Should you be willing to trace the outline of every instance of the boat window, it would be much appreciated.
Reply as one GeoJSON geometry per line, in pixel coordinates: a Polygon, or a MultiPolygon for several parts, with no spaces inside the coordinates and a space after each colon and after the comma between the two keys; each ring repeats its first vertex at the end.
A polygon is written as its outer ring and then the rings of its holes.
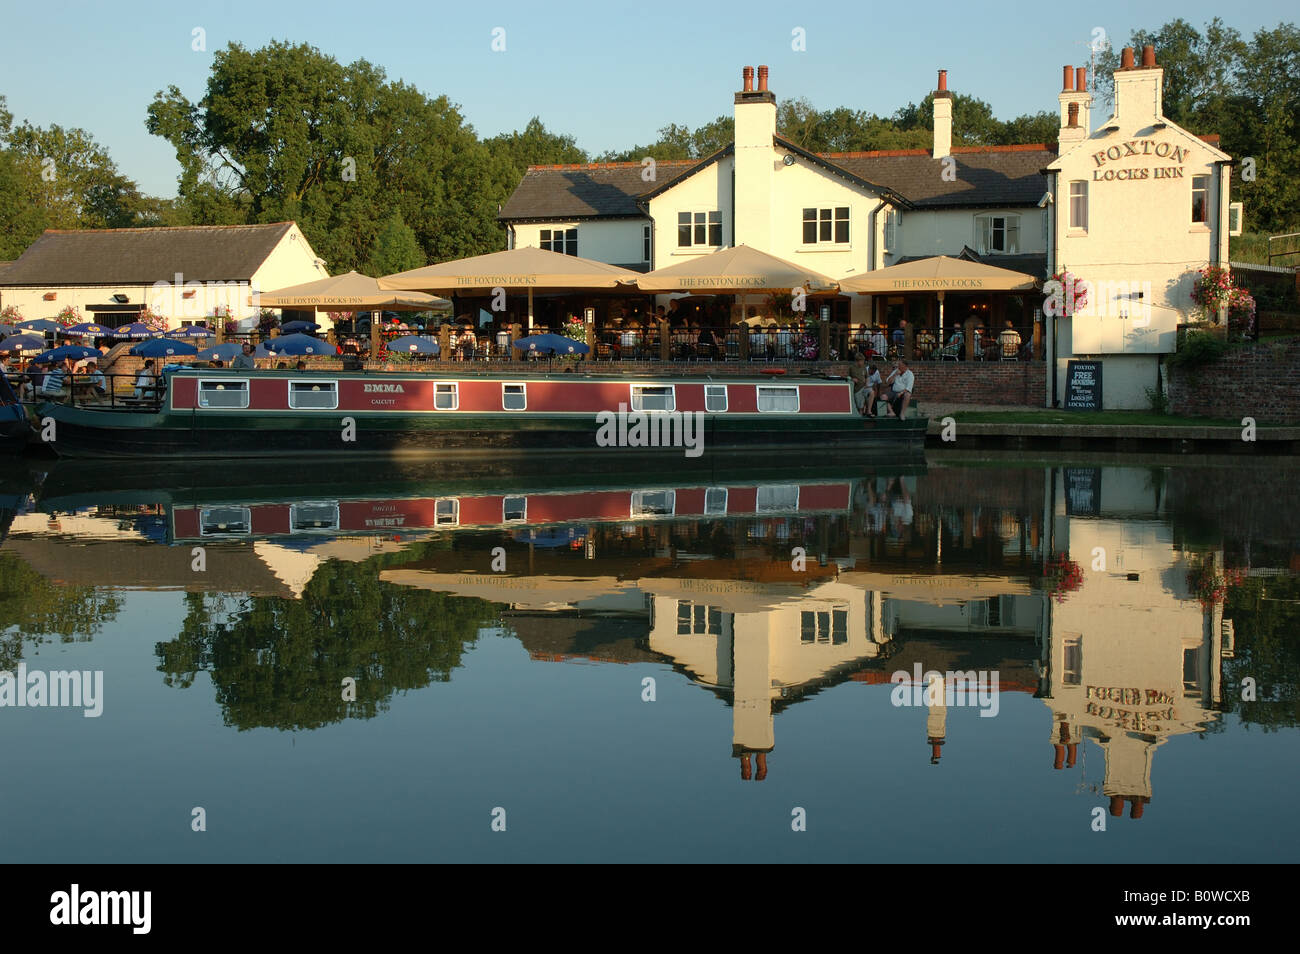
{"type": "Polygon", "coordinates": [[[458,525],[459,498],[454,498],[437,500],[435,506],[435,526],[458,525]]]}
{"type": "Polygon", "coordinates": [[[527,405],[525,384],[502,384],[502,407],[506,410],[525,410],[527,405]]]}
{"type": "Polygon", "coordinates": [[[198,407],[209,408],[247,408],[249,404],[249,393],[248,380],[199,380],[198,407]]]}
{"type": "Polygon", "coordinates": [[[726,412],[728,407],[727,389],[725,385],[705,385],[706,406],[705,410],[709,412],[726,412]]]}
{"type": "Polygon", "coordinates": [[[251,529],[251,511],[244,507],[215,507],[200,509],[200,536],[208,536],[234,534],[248,534],[251,529]]]}
{"type": "Polygon", "coordinates": [[[522,521],[526,519],[527,511],[527,498],[522,496],[504,497],[503,502],[503,522],[522,521]]]}
{"type": "Polygon", "coordinates": [[[632,411],[675,411],[675,388],[671,386],[632,386],[632,411]]]}
{"type": "Polygon", "coordinates": [[[704,508],[704,515],[725,515],[727,511],[727,488],[715,487],[706,489],[704,508]]]}
{"type": "Polygon", "coordinates": [[[434,409],[449,410],[458,409],[458,383],[435,383],[434,409]]]}
{"type": "Polygon", "coordinates": [[[292,531],[317,530],[337,530],[339,526],[339,507],[337,502],[308,502],[292,504],[290,510],[290,525],[292,531]]]}
{"type": "Polygon", "coordinates": [[[758,487],[756,498],[756,512],[761,513],[798,511],[799,485],[763,485],[758,487]]]}
{"type": "Polygon", "coordinates": [[[799,408],[799,393],[797,387],[787,387],[765,386],[760,385],[757,389],[757,411],[762,412],[797,412],[799,408]]]}
{"type": "Polygon", "coordinates": [[[338,407],[337,383],[333,381],[289,381],[289,407],[295,409],[334,409],[338,407]]]}
{"type": "Polygon", "coordinates": [[[671,490],[665,491],[640,491],[632,493],[630,515],[634,517],[645,516],[669,516],[675,514],[675,492],[671,490]]]}

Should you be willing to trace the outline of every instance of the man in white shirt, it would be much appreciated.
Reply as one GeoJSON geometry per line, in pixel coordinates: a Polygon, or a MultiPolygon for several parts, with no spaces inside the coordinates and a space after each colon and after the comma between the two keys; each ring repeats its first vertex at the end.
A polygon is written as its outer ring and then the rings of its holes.
{"type": "Polygon", "coordinates": [[[910,399],[914,385],[914,375],[908,368],[907,362],[900,358],[895,361],[895,369],[886,380],[886,384],[892,386],[892,392],[889,398],[889,402],[892,413],[900,419],[904,418],[910,399]]]}

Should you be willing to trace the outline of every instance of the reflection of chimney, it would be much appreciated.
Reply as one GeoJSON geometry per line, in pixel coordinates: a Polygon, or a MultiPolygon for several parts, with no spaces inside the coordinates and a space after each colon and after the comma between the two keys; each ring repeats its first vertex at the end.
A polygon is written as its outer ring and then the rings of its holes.
{"type": "MultiPolygon", "coordinates": [[[[1130,818],[1134,819],[1138,819],[1142,817],[1147,799],[1141,796],[1136,796],[1131,798],[1130,802],[1131,806],[1130,814],[1130,818]]],[[[1147,49],[1151,49],[1149,46],[1147,49]]]]}
{"type": "Polygon", "coordinates": [[[1090,132],[1090,111],[1091,97],[1087,90],[1087,68],[1063,66],[1063,88],[1058,97],[1060,108],[1060,128],[1058,132],[1058,141],[1062,144],[1072,144],[1086,139],[1090,132]]]}
{"type": "Polygon", "coordinates": [[[930,738],[931,748],[931,755],[930,764],[935,765],[939,764],[941,756],[941,748],[945,743],[943,739],[936,740],[930,738]]]}
{"type": "Polygon", "coordinates": [[[952,128],[952,94],[947,88],[947,70],[940,70],[938,74],[938,87],[933,96],[933,157],[937,159],[948,157],[951,152],[952,128]]]}
{"type": "Polygon", "coordinates": [[[1065,746],[1060,744],[1053,745],[1054,755],[1053,770],[1060,770],[1064,767],[1065,761],[1065,746]]]}
{"type": "Polygon", "coordinates": [[[1066,765],[1072,769],[1076,763],[1078,744],[1072,742],[1067,747],[1068,757],[1066,765]]]}
{"type": "Polygon", "coordinates": [[[743,753],[741,757],[741,779],[746,781],[752,779],[752,767],[749,753],[743,753]]]}
{"type": "Polygon", "coordinates": [[[758,769],[756,777],[756,781],[763,781],[767,776],[766,752],[761,752],[757,754],[757,765],[758,769]]]}
{"type": "Polygon", "coordinates": [[[1109,814],[1113,817],[1122,817],[1124,808],[1124,800],[1123,796],[1117,795],[1111,795],[1109,805],[1109,814]]]}

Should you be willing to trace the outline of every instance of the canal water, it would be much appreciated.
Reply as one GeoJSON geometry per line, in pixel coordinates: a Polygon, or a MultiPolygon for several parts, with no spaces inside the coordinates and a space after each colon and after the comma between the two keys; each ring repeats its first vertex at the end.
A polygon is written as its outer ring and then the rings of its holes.
{"type": "Polygon", "coordinates": [[[933,452],[914,459],[704,465],[679,473],[659,467],[587,474],[570,461],[358,468],[105,466],[33,460],[7,461],[0,476],[0,737],[6,861],[944,861],[1294,861],[1300,842],[1300,462],[1293,460],[969,457],[933,452]]]}

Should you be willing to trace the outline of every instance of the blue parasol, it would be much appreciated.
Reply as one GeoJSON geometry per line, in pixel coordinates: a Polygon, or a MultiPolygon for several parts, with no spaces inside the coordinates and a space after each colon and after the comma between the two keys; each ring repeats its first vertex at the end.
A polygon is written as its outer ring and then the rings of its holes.
{"type": "Polygon", "coordinates": [[[39,332],[37,333],[52,332],[62,330],[63,326],[57,322],[49,319],[33,319],[16,323],[15,328],[22,331],[39,332]]]}
{"type": "Polygon", "coordinates": [[[44,337],[36,334],[20,334],[6,337],[0,344],[0,351],[41,351],[47,347],[44,337]]]}
{"type": "Polygon", "coordinates": [[[407,335],[393,339],[387,343],[387,349],[391,351],[418,354],[435,355],[440,352],[440,346],[438,342],[430,338],[413,335],[407,335]]]}
{"type": "Polygon", "coordinates": [[[319,329],[320,325],[314,322],[302,320],[295,320],[282,325],[280,329],[283,334],[290,334],[302,332],[313,332],[319,329]]]}
{"type": "Polygon", "coordinates": [[[92,322],[87,322],[60,329],[57,334],[67,337],[91,336],[96,337],[105,337],[114,335],[114,329],[104,325],[92,322]]]}
{"type": "Polygon", "coordinates": [[[587,344],[558,334],[548,333],[520,338],[513,343],[514,347],[521,350],[532,351],[542,354],[586,354],[591,350],[587,344]]]}
{"type": "Polygon", "coordinates": [[[292,334],[271,339],[263,343],[265,349],[270,355],[279,356],[336,355],[336,348],[327,342],[305,334],[292,334]]]}
{"type": "Polygon", "coordinates": [[[199,351],[196,355],[196,359],[201,361],[224,360],[230,360],[242,353],[242,344],[235,342],[227,342],[199,351]]]}
{"type": "Polygon", "coordinates": [[[161,337],[169,339],[191,339],[216,337],[214,332],[204,326],[189,326],[170,330],[164,333],[161,337]]]}
{"type": "Polygon", "coordinates": [[[195,346],[182,341],[155,338],[129,348],[129,353],[137,357],[158,358],[176,356],[188,356],[197,354],[199,350],[195,346]]]}
{"type": "Polygon", "coordinates": [[[34,363],[54,363],[69,358],[75,361],[93,357],[97,359],[101,357],[100,352],[94,348],[78,345],[66,345],[44,352],[33,359],[34,363]]]}
{"type": "Polygon", "coordinates": [[[111,333],[113,337],[123,339],[141,340],[151,338],[155,336],[157,332],[140,322],[135,322],[118,327],[111,333]]]}

